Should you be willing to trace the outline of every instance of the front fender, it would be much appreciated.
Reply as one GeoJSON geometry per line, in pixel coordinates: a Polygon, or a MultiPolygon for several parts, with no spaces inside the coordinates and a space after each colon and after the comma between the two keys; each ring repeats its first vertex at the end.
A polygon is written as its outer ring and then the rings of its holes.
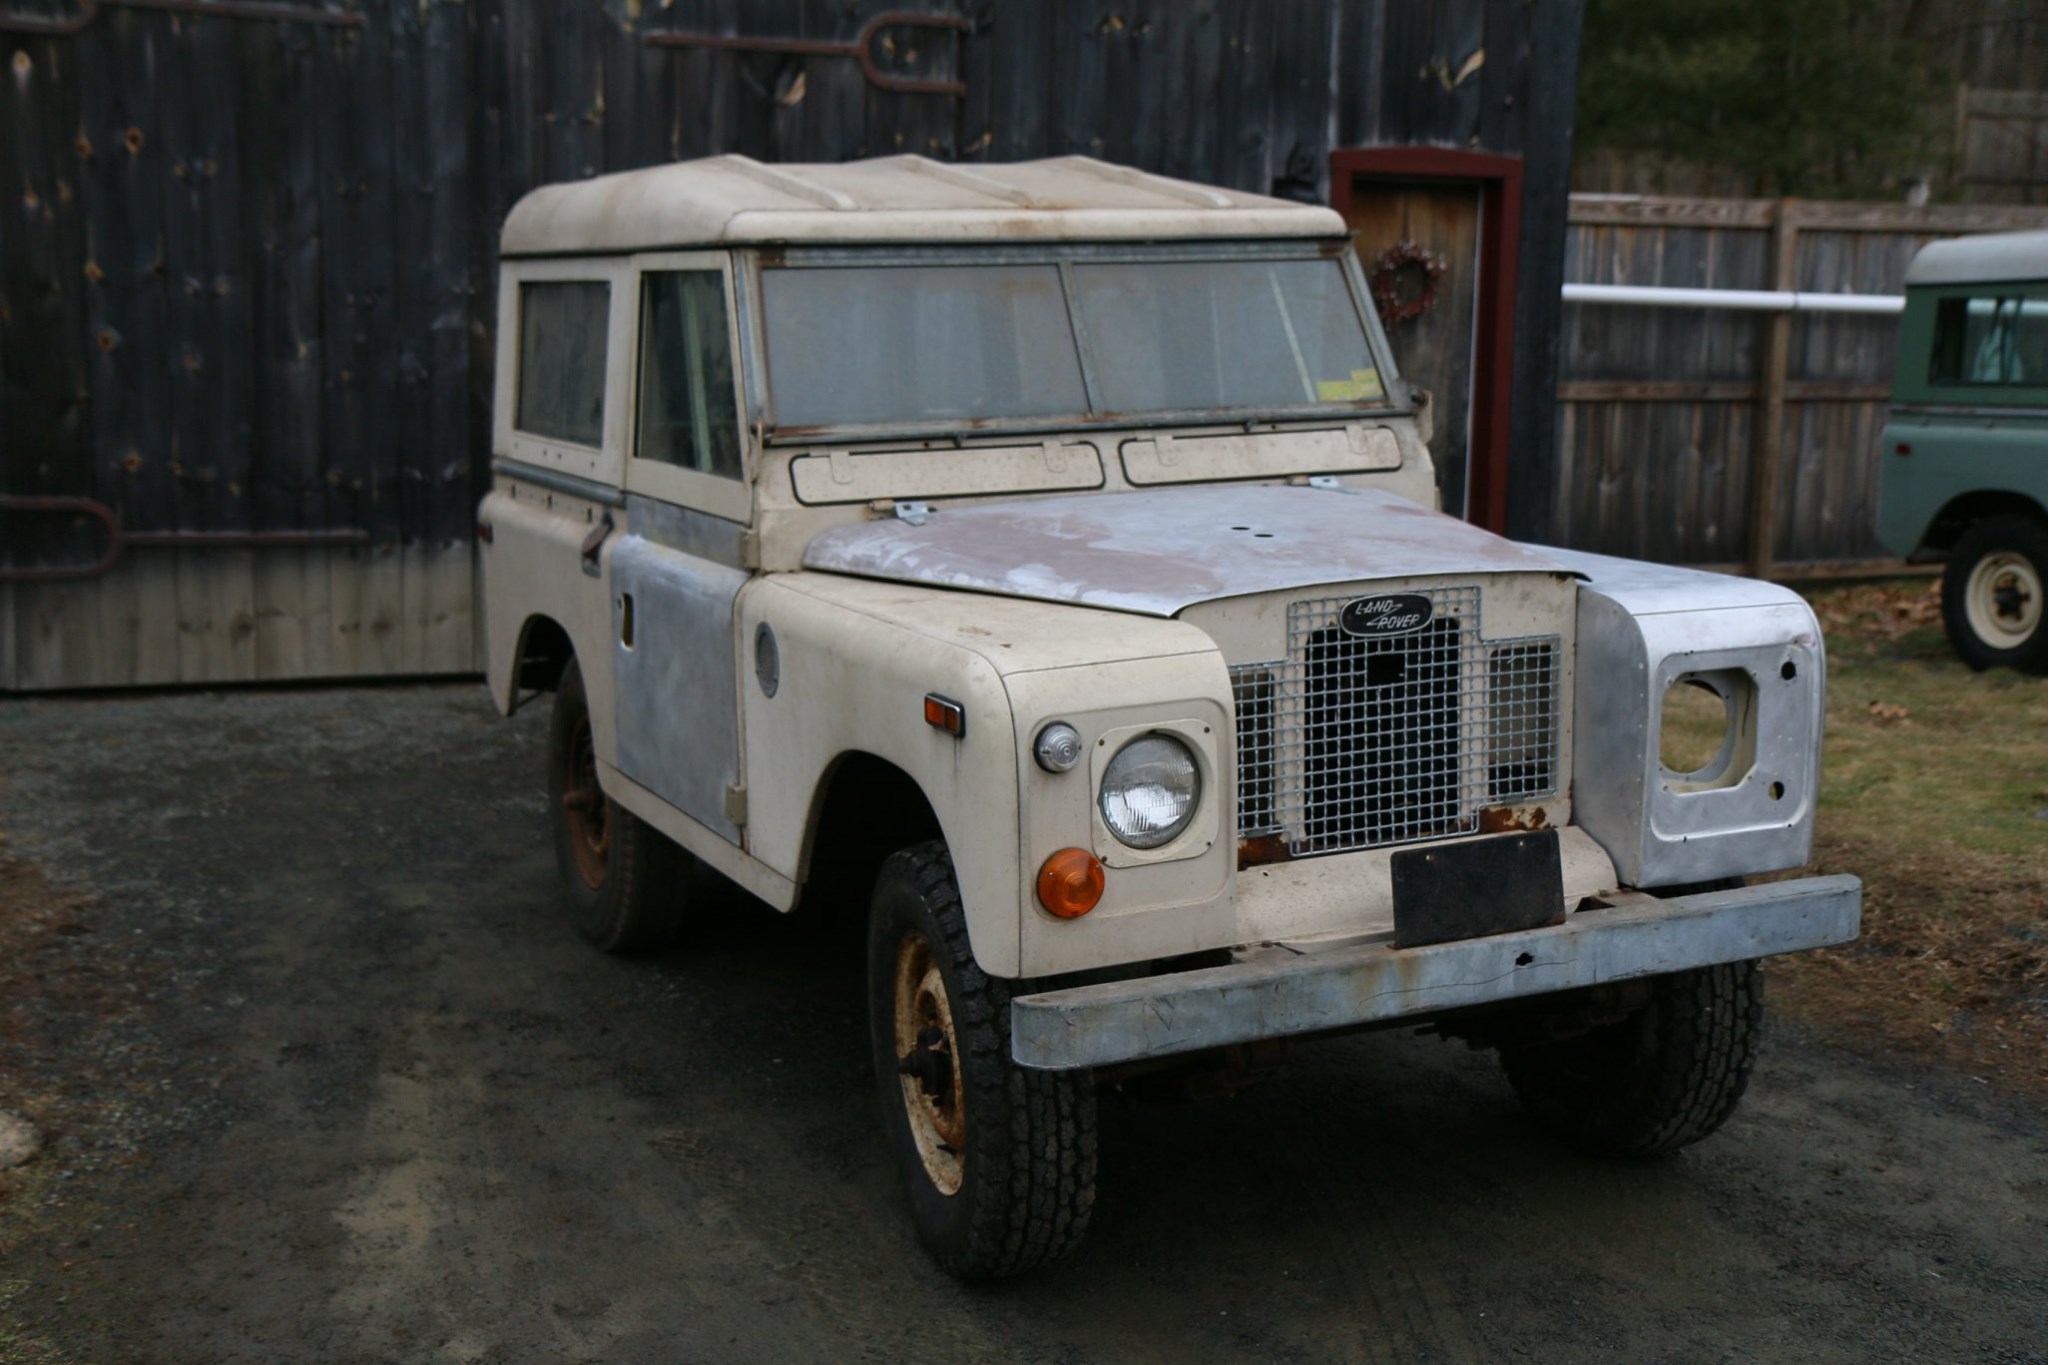
{"type": "Polygon", "coordinates": [[[1008,705],[999,671],[980,654],[874,611],[802,592],[800,574],[756,580],[740,596],[741,709],[748,796],[747,847],[753,857],[792,881],[800,874],[814,794],[840,754],[862,751],[895,765],[916,780],[939,820],[958,875],[974,958],[996,976],[1018,975],[1016,758],[1008,705]],[[967,718],[965,733],[957,738],[926,723],[923,698],[933,691],[963,705],[967,718]],[[775,673],[771,696],[758,663],[763,628],[772,633],[775,673]]]}

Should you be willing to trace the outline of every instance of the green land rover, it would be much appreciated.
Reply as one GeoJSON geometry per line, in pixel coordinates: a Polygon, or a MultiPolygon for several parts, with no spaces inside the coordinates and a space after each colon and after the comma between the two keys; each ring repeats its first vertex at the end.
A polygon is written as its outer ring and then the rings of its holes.
{"type": "Polygon", "coordinates": [[[1921,250],[1909,267],[1891,410],[1884,434],[1877,534],[1889,549],[1917,561],[1946,560],[1942,604],[1947,632],[1960,658],[1977,670],[2003,665],[2035,674],[2048,673],[2048,625],[2044,625],[2044,583],[2048,583],[2048,230],[1935,241],[1921,250]]]}

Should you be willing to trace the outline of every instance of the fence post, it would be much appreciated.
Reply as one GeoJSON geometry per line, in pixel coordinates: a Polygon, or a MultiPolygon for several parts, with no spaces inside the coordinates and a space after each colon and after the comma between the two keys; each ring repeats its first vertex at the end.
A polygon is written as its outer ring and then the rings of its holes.
{"type": "MultiPolygon", "coordinates": [[[[1769,577],[1774,556],[1778,500],[1777,486],[1782,445],[1792,312],[1775,312],[1767,326],[1754,434],[1747,570],[1752,577],[1769,577]]],[[[1797,288],[1796,259],[1799,226],[1794,200],[1782,199],[1776,204],[1772,220],[1770,274],[1765,288],[1779,292],[1797,288]]]]}

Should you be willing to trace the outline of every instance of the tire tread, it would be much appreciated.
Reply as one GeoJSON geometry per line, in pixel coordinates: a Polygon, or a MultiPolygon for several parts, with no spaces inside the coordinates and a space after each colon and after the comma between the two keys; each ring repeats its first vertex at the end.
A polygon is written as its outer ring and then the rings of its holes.
{"type": "Polygon", "coordinates": [[[1580,1074],[1590,1053],[1585,1039],[1502,1050],[1501,1063],[1510,1083],[1540,1126],[1589,1149],[1617,1155],[1654,1156],[1673,1152],[1711,1135],[1733,1114],[1748,1086],[1763,1025],[1762,973],[1755,962],[1740,962],[1674,974],[1658,980],[1656,994],[1640,1016],[1609,1028],[1655,1030],[1655,1041],[1638,1065],[1588,1081],[1580,1074]]]}
{"type": "Polygon", "coordinates": [[[933,950],[949,959],[962,990],[952,1006],[962,1051],[963,1082],[978,1099],[970,1113],[1007,1115],[1007,1141],[979,1141],[970,1121],[968,1161],[986,1167],[986,1194],[971,1200],[966,1230],[954,1245],[934,1248],[950,1272],[967,1279],[994,1279],[1028,1272],[1072,1250],[1084,1237],[1094,1205],[1097,1158],[1096,1110],[1091,1076],[1026,1069],[1010,1060],[1010,999],[1031,990],[1031,984],[987,976],[974,961],[952,862],[942,841],[929,841],[893,854],[880,875],[907,877],[931,914],[941,936],[933,950]]]}

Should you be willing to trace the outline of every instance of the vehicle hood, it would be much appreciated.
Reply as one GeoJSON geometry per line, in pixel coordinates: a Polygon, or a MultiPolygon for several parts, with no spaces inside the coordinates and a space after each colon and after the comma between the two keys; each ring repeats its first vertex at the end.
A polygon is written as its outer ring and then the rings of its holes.
{"type": "Polygon", "coordinates": [[[923,526],[895,519],[832,528],[813,539],[804,556],[805,567],[867,577],[1171,617],[1195,603],[1223,598],[1382,578],[1534,572],[1568,575],[1570,570],[1545,555],[1381,490],[1203,486],[932,509],[923,526]]]}

